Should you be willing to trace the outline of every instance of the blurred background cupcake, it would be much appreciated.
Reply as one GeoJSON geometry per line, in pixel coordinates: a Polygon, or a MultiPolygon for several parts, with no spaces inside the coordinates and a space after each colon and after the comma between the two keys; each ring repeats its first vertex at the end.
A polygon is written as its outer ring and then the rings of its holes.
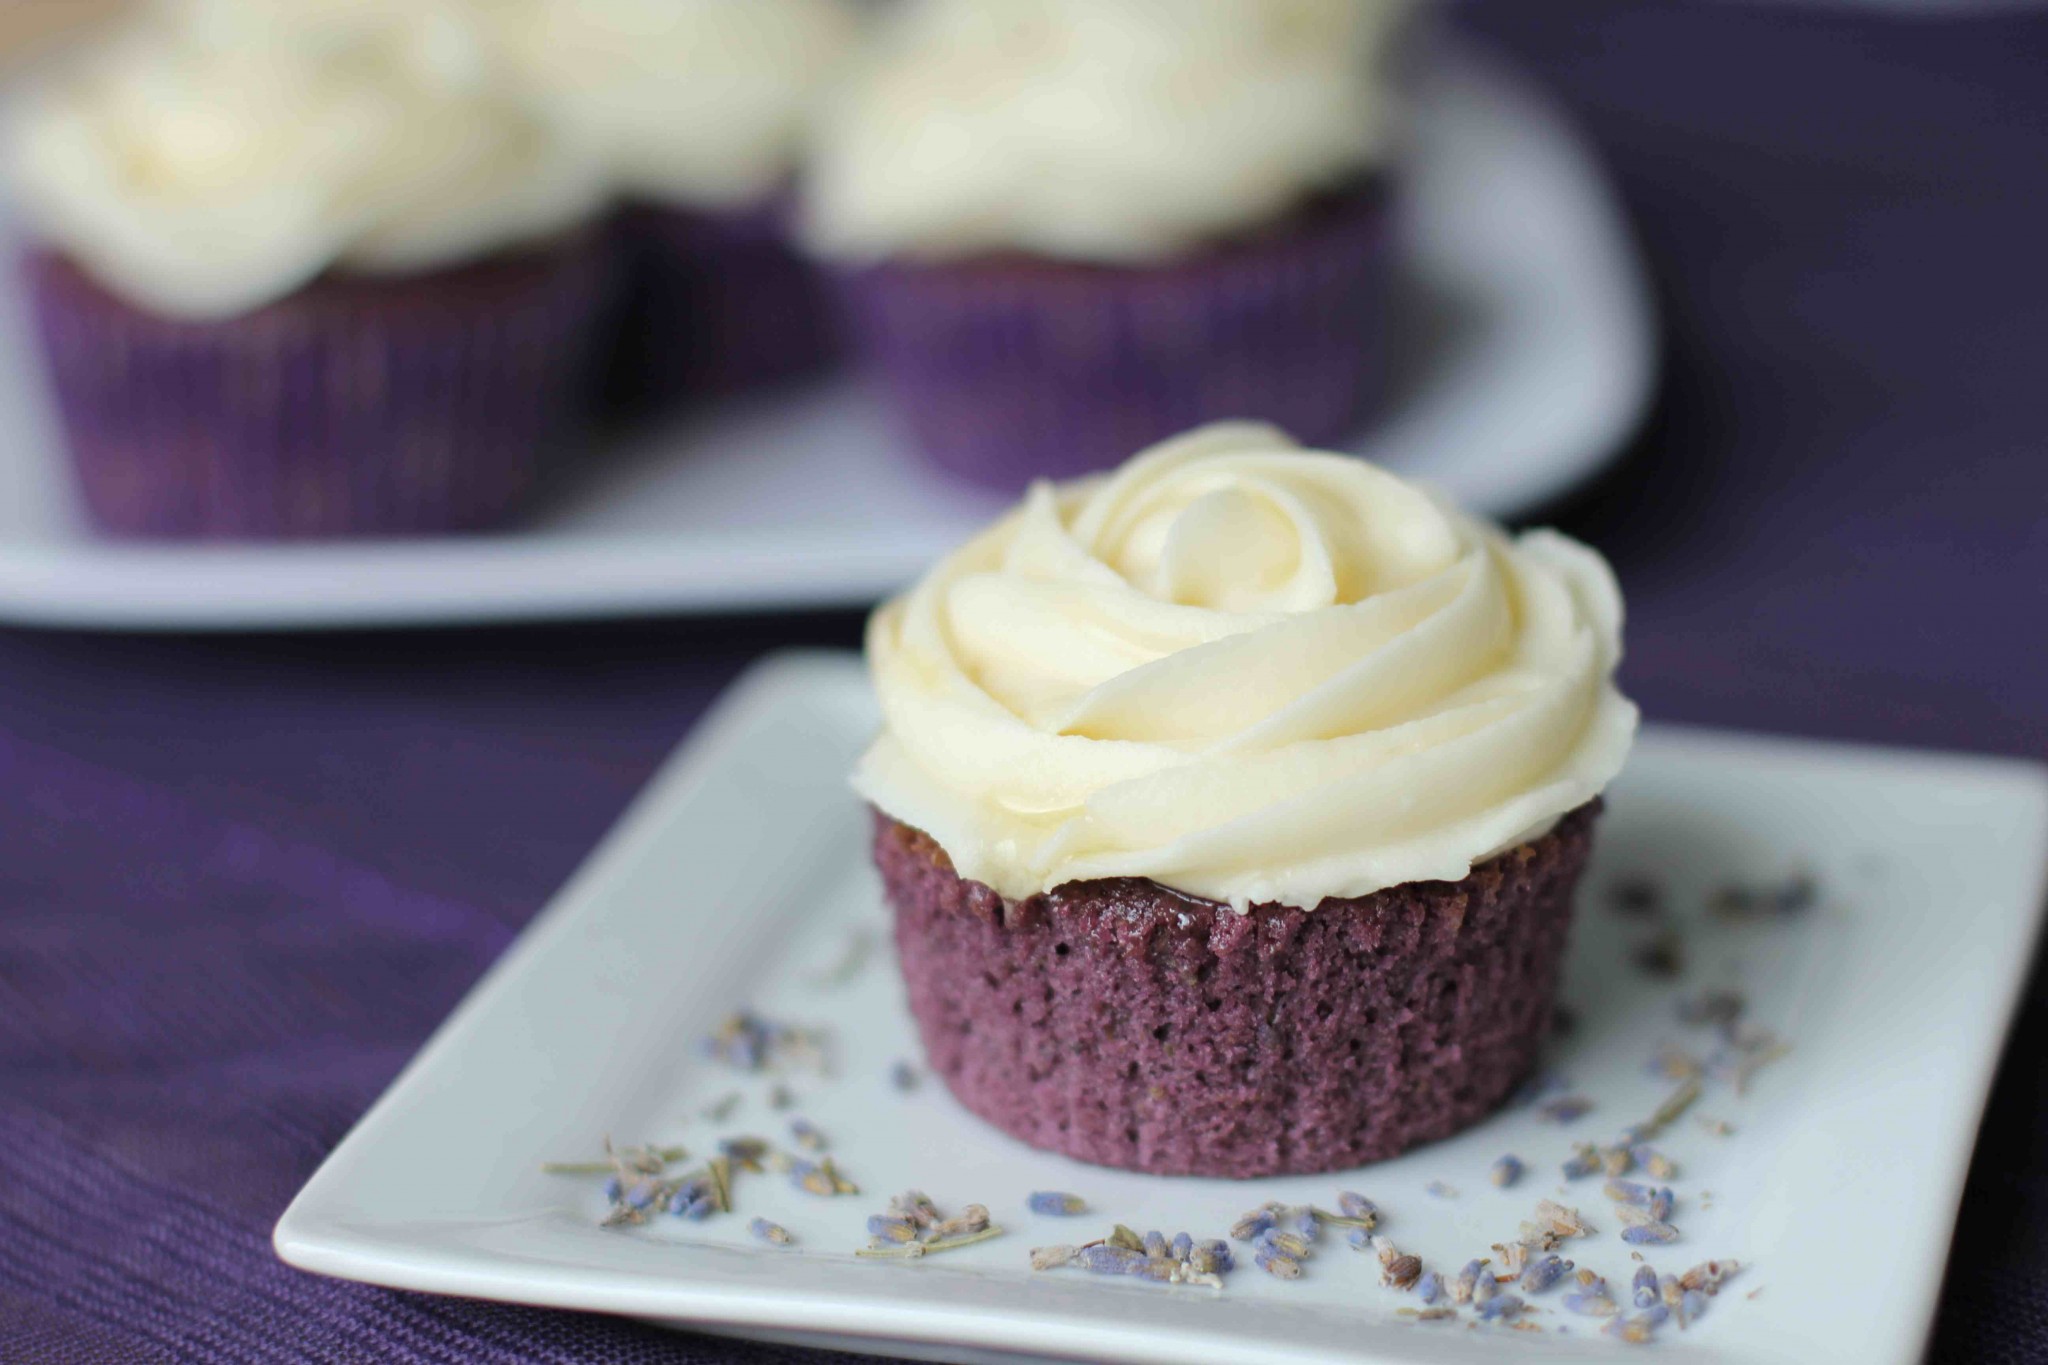
{"type": "Polygon", "coordinates": [[[590,351],[604,300],[604,245],[589,224],[601,203],[602,179],[554,128],[519,105],[468,7],[420,0],[187,0],[157,5],[26,93],[10,113],[8,140],[17,200],[34,239],[24,265],[85,507],[102,530],[131,535],[286,537],[454,530],[490,525],[514,513],[587,409],[590,351]]]}
{"type": "Polygon", "coordinates": [[[626,265],[617,345],[608,369],[607,394],[622,411],[645,413],[684,397],[725,394],[817,372],[837,351],[814,269],[790,248],[785,232],[790,185],[807,117],[820,87],[839,66],[855,36],[855,12],[845,0],[507,0],[494,8],[516,63],[537,97],[603,165],[624,201],[613,225],[626,265]]]}
{"type": "Polygon", "coordinates": [[[831,261],[855,342],[893,395],[915,440],[941,468],[999,488],[1106,467],[1126,452],[1210,419],[1258,414],[1319,445],[1352,436],[1376,394],[1383,359],[1392,159],[1399,115],[1391,60],[1410,4],[1394,0],[903,0],[819,117],[802,220],[808,245],[831,261]]]}

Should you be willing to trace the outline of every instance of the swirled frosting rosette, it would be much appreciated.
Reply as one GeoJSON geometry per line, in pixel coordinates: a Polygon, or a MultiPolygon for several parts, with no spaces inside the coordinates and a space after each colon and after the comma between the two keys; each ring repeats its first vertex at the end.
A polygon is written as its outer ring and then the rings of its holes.
{"type": "Polygon", "coordinates": [[[1623,607],[1611,571],[1592,549],[1550,530],[1511,535],[1362,460],[1303,449],[1269,426],[1227,422],[1152,447],[1112,475],[1032,488],[1020,507],[950,556],[872,619],[866,647],[886,725],[854,775],[856,790],[890,818],[929,834],[962,876],[1018,899],[1074,881],[1133,876],[1243,910],[1254,904],[1315,905],[1410,882],[1460,879],[1490,856],[1537,837],[1598,794],[1623,765],[1638,715],[1613,685],[1623,607]]]}

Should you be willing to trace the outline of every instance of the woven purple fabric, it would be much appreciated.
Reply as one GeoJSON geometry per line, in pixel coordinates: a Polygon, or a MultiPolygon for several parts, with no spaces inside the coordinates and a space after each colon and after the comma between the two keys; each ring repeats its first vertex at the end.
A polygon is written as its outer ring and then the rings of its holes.
{"type": "MultiPolygon", "coordinates": [[[[0,1359],[16,1365],[181,1361],[574,1362],[578,1365],[795,1361],[818,1358],[593,1318],[378,1291],[300,1275],[273,1260],[268,1232],[290,1195],[579,860],[719,686],[766,647],[858,639],[853,616],[354,639],[146,640],[0,632],[0,1359]]],[[[1994,752],[2048,754],[2048,536],[2041,377],[2048,369],[2048,315],[2039,298],[2048,186],[2033,169],[2048,160],[2048,15],[1921,25],[1719,0],[1488,0],[1471,17],[1566,92],[1610,155],[1661,280],[1672,347],[1659,411],[1625,466],[1562,521],[1612,555],[1630,597],[1627,687],[1653,717],[1994,752]]],[[[2048,996],[2036,984],[2009,1054],[1972,1172],[1931,1359],[2009,1365],[2048,1359],[2048,996]]]]}

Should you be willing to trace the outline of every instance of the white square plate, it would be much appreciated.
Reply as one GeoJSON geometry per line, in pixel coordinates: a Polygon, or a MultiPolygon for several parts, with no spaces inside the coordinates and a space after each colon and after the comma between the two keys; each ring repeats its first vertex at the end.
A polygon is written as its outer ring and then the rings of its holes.
{"type": "MultiPolygon", "coordinates": [[[[1220,1236],[1238,1212],[1269,1198],[1329,1205],[1345,1186],[1374,1197],[1396,1242],[1447,1272],[1513,1233],[1540,1197],[1556,1196],[1571,1139],[1604,1137],[1645,1116],[1670,1086],[1644,1069],[1660,1040],[1705,1045],[1672,1011],[1681,992],[1739,982],[1754,1018],[1795,1043],[1742,1097],[1717,1084],[1661,1144],[1678,1162],[1680,1245],[1650,1249],[1660,1271],[1733,1256],[1747,1267],[1689,1330],[1664,1329],[1661,1345],[1700,1361],[1916,1360],[1927,1330],[1977,1123],[2035,934],[2048,864],[2048,775],[2030,764],[1651,728],[1613,792],[1579,918],[1565,995],[1577,1018],[1552,1061],[1596,1108],[1567,1128],[1515,1107],[1454,1139],[1345,1176],[1240,1183],[1124,1175],[1028,1150],[964,1114],[931,1079],[906,1094],[890,1084],[893,1063],[916,1054],[865,849],[869,821],[843,782],[875,719],[860,667],[848,657],[797,655],[768,662],[739,684],[567,887],[321,1168],[276,1227],[278,1253],[303,1269],[404,1288],[643,1316],[713,1328],[960,1354],[993,1350],[1126,1361],[1499,1361],[1503,1355],[1551,1359],[1610,1345],[1550,1294],[1534,1297],[1541,1332],[1416,1323],[1396,1315],[1415,1298],[1381,1287],[1374,1262],[1327,1236],[1303,1279],[1285,1284],[1242,1262],[1223,1292],[1027,1269],[1027,1248],[1102,1235],[1111,1223],[1220,1236]],[[541,1161],[593,1153],[605,1135],[709,1148],[715,1135],[787,1137],[766,1077],[727,1073],[692,1044],[739,1006],[831,1031],[832,1076],[782,1076],[864,1195],[820,1200],[771,1175],[741,1177],[737,1216],[601,1231],[598,1181],[541,1174],[541,1161]],[[855,1259],[865,1216],[910,1186],[950,1208],[985,1202],[1009,1235],[915,1264],[855,1259]],[[1647,930],[1602,904],[1616,879],[1640,874],[1660,882],[1684,934],[1688,972],[1677,984],[1646,976],[1630,959],[1647,930]],[[1821,889],[1810,911],[1765,923],[1728,924],[1703,909],[1716,887],[1774,881],[1803,868],[1821,889]],[[1066,1221],[1028,1214],[1024,1196],[1041,1188],[1083,1194],[1092,1214],[1066,1221]],[[788,1226],[799,1245],[772,1249],[746,1234],[755,1213],[788,1226]],[[1514,1189],[1492,1188],[1487,1165],[1510,1151],[1530,1166],[1514,1189]],[[733,1091],[742,1097],[723,1125],[703,1110],[733,1091]],[[1706,1114],[1736,1126],[1719,1137],[1692,1120],[1706,1114]]],[[[1569,1254],[1624,1286],[1634,1268],[1595,1179],[1564,1194],[1599,1230],[1569,1254]]]]}

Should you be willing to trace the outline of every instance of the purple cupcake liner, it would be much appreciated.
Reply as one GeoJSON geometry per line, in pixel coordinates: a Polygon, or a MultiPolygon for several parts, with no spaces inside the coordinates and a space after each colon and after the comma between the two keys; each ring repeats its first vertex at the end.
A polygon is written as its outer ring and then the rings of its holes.
{"type": "Polygon", "coordinates": [[[78,486],[93,524],[113,536],[243,539],[305,538],[460,531],[492,526],[514,514],[554,461],[577,442],[587,415],[593,344],[604,306],[607,257],[596,233],[579,233],[546,246],[412,278],[327,275],[275,304],[220,322],[175,320],[148,313],[115,296],[57,251],[31,250],[22,263],[78,486]]]}
{"type": "Polygon", "coordinates": [[[955,875],[943,852],[917,831],[878,816],[874,852],[894,914],[901,969],[930,1066],[966,1108],[1022,1142],[1088,1162],[1141,1172],[1239,1178],[1332,1171],[1379,1160],[1459,1131],[1498,1108],[1533,1068],[1549,1024],[1575,887],[1588,853],[1597,802],[1566,816],[1547,836],[1485,862],[1460,882],[1414,882],[1312,909],[1259,905],[1245,915],[1135,878],[1075,883],[1017,902],[955,875]]]}
{"type": "Polygon", "coordinates": [[[720,397],[807,378],[825,370],[843,353],[822,278],[789,244],[779,202],[745,211],[716,213],[640,204],[616,214],[611,229],[624,267],[615,342],[603,385],[607,409],[629,419],[655,416],[689,400],[720,397]]]}
{"type": "Polygon", "coordinates": [[[1312,446],[1353,436],[1379,397],[1384,364],[1391,220],[1386,189],[1376,184],[1303,211],[1272,231],[1173,265],[1121,268],[1012,257],[945,263],[897,261],[837,272],[836,292],[858,351],[891,395],[916,444],[940,468],[977,484],[1013,490],[1038,477],[1063,478],[1110,467],[1150,444],[1205,422],[1235,417],[1271,420],[1312,446]]]}

